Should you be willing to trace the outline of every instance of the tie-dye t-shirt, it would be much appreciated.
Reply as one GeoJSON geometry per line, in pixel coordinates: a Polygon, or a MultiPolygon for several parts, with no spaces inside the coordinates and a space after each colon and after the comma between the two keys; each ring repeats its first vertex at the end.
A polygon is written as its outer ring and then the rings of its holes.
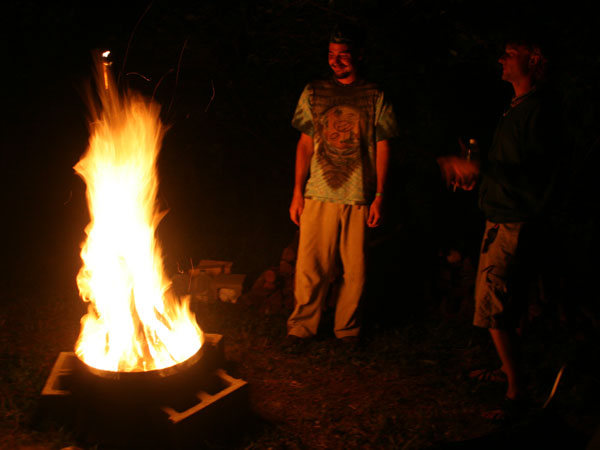
{"type": "Polygon", "coordinates": [[[310,82],[301,94],[292,122],[295,128],[313,138],[314,151],[310,167],[310,172],[305,191],[305,196],[316,200],[347,204],[366,204],[372,201],[376,188],[376,173],[375,166],[376,142],[397,136],[397,125],[391,104],[384,98],[384,94],[374,83],[358,81],[349,85],[344,85],[332,80],[310,82]]]}

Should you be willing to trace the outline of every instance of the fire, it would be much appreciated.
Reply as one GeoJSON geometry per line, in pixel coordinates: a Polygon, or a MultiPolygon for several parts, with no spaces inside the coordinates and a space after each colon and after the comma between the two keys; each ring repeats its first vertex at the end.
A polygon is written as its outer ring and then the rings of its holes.
{"type": "Polygon", "coordinates": [[[89,148],[73,169],[84,179],[91,220],[86,229],[87,239],[83,245],[81,253],[83,264],[77,277],[78,289],[83,300],[90,303],[87,314],[81,319],[82,327],[75,349],[77,356],[89,366],[110,371],[147,371],[168,367],[188,359],[199,350],[203,342],[203,335],[189,306],[189,296],[182,301],[170,292],[170,281],[164,271],[161,250],[155,237],[157,226],[164,214],[159,211],[156,199],[158,188],[156,162],[165,130],[159,118],[159,106],[135,93],[119,95],[105,59],[98,59],[96,77],[99,102],[90,101],[91,118],[89,148]]]}

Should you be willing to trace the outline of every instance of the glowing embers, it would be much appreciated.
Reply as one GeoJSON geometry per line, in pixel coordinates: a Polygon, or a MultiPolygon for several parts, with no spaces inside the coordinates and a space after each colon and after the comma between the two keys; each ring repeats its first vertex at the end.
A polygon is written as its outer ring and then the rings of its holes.
{"type": "Polygon", "coordinates": [[[164,273],[161,251],[155,236],[157,226],[164,214],[159,211],[156,200],[158,188],[156,161],[165,130],[159,118],[159,106],[132,92],[119,95],[105,60],[98,57],[96,68],[97,95],[90,94],[90,137],[88,150],[74,169],[85,182],[91,221],[86,229],[87,239],[82,248],[83,265],[77,277],[77,282],[82,299],[90,303],[87,314],[82,318],[82,329],[75,350],[78,357],[88,365],[106,371],[134,372],[158,370],[180,363],[196,354],[202,346],[203,335],[189,306],[189,299],[182,300],[170,293],[170,282],[164,273]]]}

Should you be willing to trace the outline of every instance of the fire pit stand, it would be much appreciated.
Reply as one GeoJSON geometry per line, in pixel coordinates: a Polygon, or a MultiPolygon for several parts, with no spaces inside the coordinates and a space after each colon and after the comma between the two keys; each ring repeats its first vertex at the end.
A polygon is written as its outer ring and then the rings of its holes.
{"type": "Polygon", "coordinates": [[[86,442],[120,446],[124,445],[135,446],[173,448],[184,447],[203,439],[211,438],[218,432],[243,419],[248,412],[248,386],[245,380],[233,378],[223,368],[225,360],[222,335],[205,333],[205,342],[195,360],[175,373],[129,373],[110,377],[98,376],[72,352],[60,352],[41,393],[40,414],[71,427],[86,442]]]}

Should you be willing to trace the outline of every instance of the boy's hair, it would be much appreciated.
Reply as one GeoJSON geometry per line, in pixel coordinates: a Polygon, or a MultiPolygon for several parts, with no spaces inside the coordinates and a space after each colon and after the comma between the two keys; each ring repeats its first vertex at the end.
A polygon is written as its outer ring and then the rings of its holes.
{"type": "Polygon", "coordinates": [[[513,36],[506,41],[507,44],[524,47],[532,55],[538,56],[538,62],[532,69],[534,83],[540,82],[545,80],[547,76],[548,61],[548,52],[547,45],[543,44],[541,40],[533,38],[532,36],[524,34],[519,34],[513,36]]]}
{"type": "Polygon", "coordinates": [[[347,44],[352,53],[362,54],[364,47],[365,36],[363,31],[355,24],[346,22],[340,22],[335,24],[330,34],[329,41],[330,43],[347,44]]]}

